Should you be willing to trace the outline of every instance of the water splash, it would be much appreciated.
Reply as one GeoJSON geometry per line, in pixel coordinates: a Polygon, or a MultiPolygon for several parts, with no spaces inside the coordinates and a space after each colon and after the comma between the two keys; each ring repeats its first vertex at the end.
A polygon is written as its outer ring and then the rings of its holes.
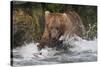
{"type": "Polygon", "coordinates": [[[66,38],[64,42],[63,42],[66,46],[67,44],[73,47],[69,48],[70,51],[75,51],[73,52],[77,51],[76,52],[89,51],[96,52],[97,50],[97,39],[96,38],[92,40],[90,40],[82,39],[82,38],[78,36],[75,36],[71,38],[66,38]]]}
{"type": "Polygon", "coordinates": [[[13,61],[14,62],[13,65],[16,66],[20,66],[18,65],[23,66],[38,65],[49,64],[53,64],[64,63],[79,62],[95,61],[97,60],[97,41],[96,37],[94,40],[88,40],[90,41],[81,38],[77,36],[74,37],[69,39],[68,38],[64,39],[66,40],[62,43],[67,46],[69,43],[72,47],[69,48],[69,50],[62,50],[64,49],[60,50],[56,50],[55,48],[50,48],[46,47],[40,51],[39,52],[37,45],[39,44],[37,43],[33,43],[35,42],[28,44],[23,45],[25,46],[19,47],[13,50],[13,56],[14,54],[13,61]]]}

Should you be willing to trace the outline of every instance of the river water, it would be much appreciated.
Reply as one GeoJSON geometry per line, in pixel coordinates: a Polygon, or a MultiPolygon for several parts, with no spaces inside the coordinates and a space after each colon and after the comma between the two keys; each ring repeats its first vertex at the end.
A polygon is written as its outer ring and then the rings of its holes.
{"type": "Polygon", "coordinates": [[[39,43],[34,43],[34,42],[27,44],[25,44],[25,45],[21,47],[17,47],[16,49],[13,49],[13,67],[26,66],[40,65],[55,64],[64,63],[68,63],[83,62],[92,62],[97,61],[97,39],[95,38],[92,40],[86,40],[79,37],[76,37],[68,40],[67,39],[62,43],[66,45],[69,43],[71,44],[69,45],[73,46],[68,49],[61,49],[57,50],[54,48],[50,48],[46,47],[40,51],[38,50],[37,45],[39,43]]]}

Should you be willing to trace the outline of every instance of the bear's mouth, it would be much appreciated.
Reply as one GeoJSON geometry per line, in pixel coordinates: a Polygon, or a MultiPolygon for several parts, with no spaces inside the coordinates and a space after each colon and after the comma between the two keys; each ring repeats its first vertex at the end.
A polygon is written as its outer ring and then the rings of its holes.
{"type": "Polygon", "coordinates": [[[55,41],[56,40],[60,40],[58,39],[62,36],[62,32],[60,31],[55,32],[57,33],[50,33],[50,39],[55,41]]]}

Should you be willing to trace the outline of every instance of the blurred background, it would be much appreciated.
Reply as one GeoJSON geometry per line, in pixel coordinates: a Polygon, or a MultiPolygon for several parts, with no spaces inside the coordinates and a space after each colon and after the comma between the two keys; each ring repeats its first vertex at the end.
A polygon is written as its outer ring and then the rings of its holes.
{"type": "Polygon", "coordinates": [[[12,39],[12,48],[14,48],[18,46],[22,46],[23,44],[33,42],[31,41],[38,42],[39,42],[43,33],[44,29],[45,20],[44,19],[44,15],[45,11],[49,11],[54,13],[58,12],[62,13],[67,11],[68,10],[72,10],[78,13],[82,20],[86,30],[85,37],[86,39],[91,40],[95,38],[97,38],[97,6],[84,5],[80,5],[66,4],[49,3],[31,2],[16,1],[12,1],[11,4],[11,22],[12,28],[11,26],[12,31],[12,35],[11,33],[12,39]]]}

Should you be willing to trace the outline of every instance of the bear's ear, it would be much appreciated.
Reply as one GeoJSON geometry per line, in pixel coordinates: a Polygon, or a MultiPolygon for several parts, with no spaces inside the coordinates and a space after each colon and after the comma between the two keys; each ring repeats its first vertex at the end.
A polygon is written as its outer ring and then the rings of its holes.
{"type": "Polygon", "coordinates": [[[63,16],[66,17],[68,15],[65,13],[63,13],[63,16]]]}
{"type": "Polygon", "coordinates": [[[45,11],[45,16],[49,15],[51,13],[49,11],[45,11]]]}

